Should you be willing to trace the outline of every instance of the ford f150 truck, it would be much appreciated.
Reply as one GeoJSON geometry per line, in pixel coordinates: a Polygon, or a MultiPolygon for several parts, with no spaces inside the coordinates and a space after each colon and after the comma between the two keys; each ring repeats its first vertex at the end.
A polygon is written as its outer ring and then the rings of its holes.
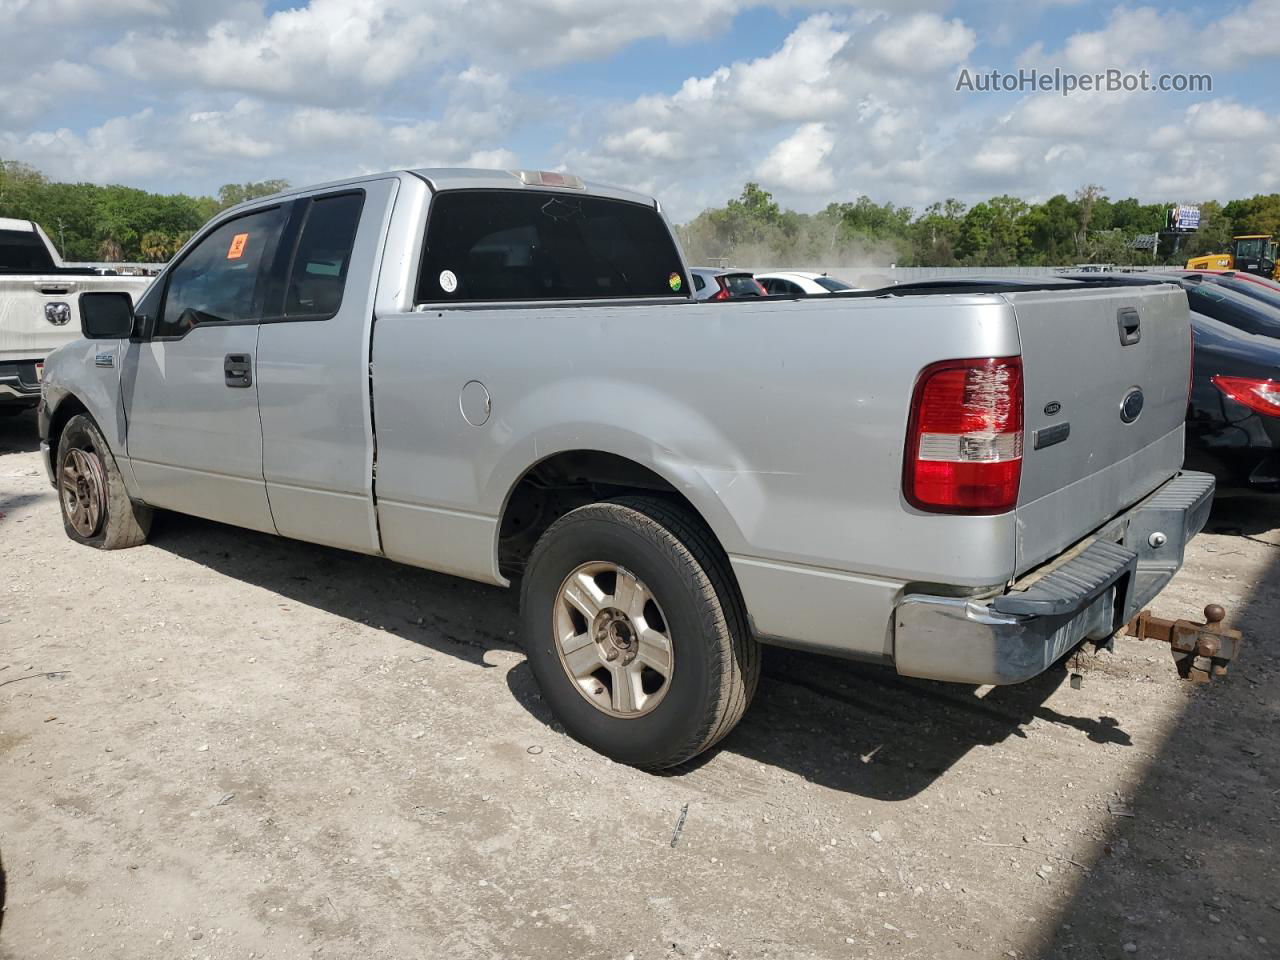
{"type": "Polygon", "coordinates": [[[0,415],[12,415],[37,405],[40,394],[40,377],[45,356],[59,346],[77,338],[81,332],[75,299],[80,291],[125,291],[137,296],[150,284],[150,279],[97,275],[93,269],[65,266],[45,233],[32,221],[0,218],[0,415]]]}
{"type": "Polygon", "coordinates": [[[571,734],[617,760],[653,769],[683,762],[726,735],[757,687],[761,641],[893,664],[904,675],[981,684],[1016,683],[1048,669],[1087,639],[1105,642],[1171,579],[1210,508],[1213,479],[1181,470],[1191,345],[1186,295],[1168,283],[1066,281],[857,292],[807,300],[693,301],[687,265],[655,200],[562,174],[438,169],[395,172],[281,194],[224,211],[194,237],[136,306],[110,293],[81,295],[85,339],[59,349],[47,362],[41,418],[43,452],[70,538],[105,550],[143,543],[157,507],[520,589],[525,650],[547,701],[571,734]]]}

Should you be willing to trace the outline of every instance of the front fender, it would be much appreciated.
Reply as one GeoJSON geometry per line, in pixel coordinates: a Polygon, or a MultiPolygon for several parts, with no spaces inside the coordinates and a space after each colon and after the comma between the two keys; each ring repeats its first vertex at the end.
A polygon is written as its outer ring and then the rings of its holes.
{"type": "Polygon", "coordinates": [[[136,486],[127,455],[127,428],[119,393],[119,377],[127,340],[91,340],[81,339],[58,348],[45,359],[40,420],[41,439],[53,444],[52,432],[61,419],[59,413],[67,402],[78,402],[93,417],[107,442],[120,470],[130,496],[136,496],[136,486]],[[99,357],[104,363],[109,356],[111,365],[99,365],[99,357]]]}

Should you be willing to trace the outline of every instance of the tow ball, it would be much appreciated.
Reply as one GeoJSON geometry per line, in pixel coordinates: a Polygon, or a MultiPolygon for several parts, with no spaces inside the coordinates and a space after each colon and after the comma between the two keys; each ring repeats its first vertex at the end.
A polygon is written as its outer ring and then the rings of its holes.
{"type": "Polygon", "coordinates": [[[1230,662],[1238,656],[1243,642],[1241,631],[1222,626],[1227,612],[1220,604],[1209,604],[1204,609],[1205,623],[1186,620],[1170,620],[1153,616],[1150,610],[1142,610],[1127,624],[1126,634],[1142,640],[1152,639],[1169,644],[1178,673],[1182,678],[1198,684],[1209,683],[1213,678],[1225,676],[1230,662]]]}

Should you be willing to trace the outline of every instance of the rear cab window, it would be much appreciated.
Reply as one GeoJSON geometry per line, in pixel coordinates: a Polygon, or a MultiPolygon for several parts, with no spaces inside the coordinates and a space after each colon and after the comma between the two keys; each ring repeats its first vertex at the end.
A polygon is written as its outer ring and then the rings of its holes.
{"type": "Polygon", "coordinates": [[[669,228],[655,207],[635,202],[556,191],[491,189],[444,191],[432,198],[416,295],[416,303],[575,300],[690,297],[691,287],[669,228]]]}
{"type": "Polygon", "coordinates": [[[51,272],[56,268],[48,250],[34,230],[7,230],[0,230],[0,273],[11,272],[32,273],[51,272]]]}

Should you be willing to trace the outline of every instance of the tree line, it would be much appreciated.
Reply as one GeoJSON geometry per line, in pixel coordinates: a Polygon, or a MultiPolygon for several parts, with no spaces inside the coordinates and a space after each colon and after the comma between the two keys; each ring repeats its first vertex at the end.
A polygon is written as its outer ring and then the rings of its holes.
{"type": "Polygon", "coordinates": [[[164,262],[171,258],[199,227],[220,210],[248,199],[277,192],[289,186],[283,179],[221,186],[215,196],[192,196],[185,194],[158,194],[124,186],[55,182],[26,164],[0,159],[0,216],[36,221],[49,235],[65,261],[164,262]]]}
{"type": "Polygon", "coordinates": [[[1224,251],[1232,236],[1245,233],[1280,234],[1280,194],[1259,195],[1226,203],[1202,202],[1200,229],[1179,237],[1162,235],[1157,252],[1133,245],[1136,237],[1163,232],[1172,202],[1145,204],[1134,198],[1111,200],[1098,185],[1085,185],[1070,198],[1062,193],[1036,205],[1005,194],[969,206],[953,198],[931,204],[918,214],[912,207],[879,204],[864,195],[851,202],[830,203],[821,211],[810,215],[783,208],[758,183],[747,183],[739,196],[722,207],[708,209],[677,229],[691,263],[727,260],[742,266],[856,266],[897,264],[901,266],[1060,266],[1083,262],[1119,264],[1181,263],[1191,256],[1224,251]]]}
{"type": "MultiPolygon", "coordinates": [[[[690,261],[696,264],[723,259],[747,266],[849,265],[956,266],[1064,265],[1081,262],[1134,264],[1153,263],[1152,250],[1134,247],[1134,238],[1163,230],[1171,203],[1143,204],[1133,197],[1112,201],[1098,185],[1085,185],[1070,198],[1062,193],[1036,205],[1005,194],[969,206],[953,198],[927,206],[922,212],[861,196],[851,202],[833,202],[812,215],[783,208],[758,183],[750,183],[724,206],[707,210],[677,229],[690,261]]],[[[222,185],[215,196],[159,194],[125,186],[54,182],[26,164],[0,159],[0,216],[34,220],[46,230],[66,261],[165,262],[212,216],[228,206],[287,188],[284,179],[222,185]]],[[[1233,235],[1244,233],[1280,234],[1280,193],[1220,203],[1202,202],[1200,229],[1175,241],[1164,236],[1155,263],[1179,263],[1191,256],[1223,251],[1233,235]]]]}

